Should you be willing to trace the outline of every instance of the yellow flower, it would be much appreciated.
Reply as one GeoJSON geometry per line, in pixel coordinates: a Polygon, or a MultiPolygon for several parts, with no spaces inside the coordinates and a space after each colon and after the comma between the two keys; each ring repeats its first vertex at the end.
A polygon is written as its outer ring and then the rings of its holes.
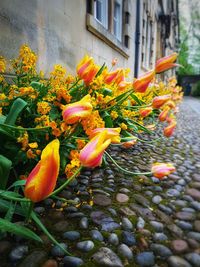
{"type": "Polygon", "coordinates": [[[118,118],[118,113],[116,111],[112,110],[110,115],[113,120],[116,120],[114,119],[118,118]]]}
{"type": "Polygon", "coordinates": [[[48,102],[42,101],[43,102],[38,102],[37,105],[37,112],[43,115],[45,115],[49,113],[51,109],[51,107],[48,102]]]}
{"type": "Polygon", "coordinates": [[[5,59],[1,56],[0,57],[0,72],[4,73],[6,69],[6,63],[5,59]]]}
{"type": "Polygon", "coordinates": [[[32,142],[34,143],[29,143],[28,146],[33,149],[38,148],[38,146],[37,142],[32,142]]]}
{"type": "Polygon", "coordinates": [[[128,127],[127,126],[125,123],[121,123],[120,126],[122,130],[127,130],[128,127]]]}

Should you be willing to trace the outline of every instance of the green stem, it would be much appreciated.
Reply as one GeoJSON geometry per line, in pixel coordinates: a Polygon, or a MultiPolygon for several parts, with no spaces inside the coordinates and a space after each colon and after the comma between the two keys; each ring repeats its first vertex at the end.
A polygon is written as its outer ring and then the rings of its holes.
{"type": "Polygon", "coordinates": [[[135,175],[149,175],[153,173],[151,172],[146,172],[140,173],[132,172],[123,168],[119,165],[118,164],[109,154],[109,153],[105,151],[105,153],[108,157],[118,168],[124,172],[135,175]]]}
{"type": "Polygon", "coordinates": [[[59,200],[63,202],[74,204],[76,204],[74,205],[78,204],[78,202],[73,200],[67,200],[67,199],[56,196],[51,196],[51,198],[59,200]]]}
{"type": "Polygon", "coordinates": [[[74,86],[78,84],[78,83],[81,79],[78,78],[76,82],[69,88],[67,89],[70,90],[74,87],[74,86]]]}
{"type": "Polygon", "coordinates": [[[68,255],[72,256],[72,254],[71,254],[60,245],[60,243],[58,243],[58,241],[51,235],[47,229],[42,223],[39,218],[38,218],[34,212],[32,212],[31,215],[31,217],[42,231],[43,231],[54,244],[58,246],[68,255]]]}
{"type": "Polygon", "coordinates": [[[77,171],[68,179],[67,178],[66,182],[64,182],[61,186],[51,193],[48,197],[51,197],[57,194],[69,184],[78,174],[81,170],[82,169],[82,165],[81,167],[79,167],[77,171]]]}
{"type": "Polygon", "coordinates": [[[7,196],[2,193],[0,193],[0,197],[4,198],[5,199],[16,201],[23,202],[30,202],[30,200],[26,198],[20,198],[9,196],[7,196]]]}
{"type": "Polygon", "coordinates": [[[5,124],[0,123],[1,128],[2,127],[9,128],[14,130],[23,131],[33,131],[46,130],[51,128],[52,127],[46,126],[47,127],[33,128],[29,128],[17,127],[5,124]]]}
{"type": "Polygon", "coordinates": [[[30,201],[30,202],[27,214],[26,218],[26,222],[29,222],[31,216],[32,210],[33,212],[34,202],[30,201]]]}

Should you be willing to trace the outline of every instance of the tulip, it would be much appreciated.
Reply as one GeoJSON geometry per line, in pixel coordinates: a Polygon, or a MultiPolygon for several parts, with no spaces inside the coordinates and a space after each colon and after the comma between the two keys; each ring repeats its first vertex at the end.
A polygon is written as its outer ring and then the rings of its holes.
{"type": "Polygon", "coordinates": [[[77,68],[77,73],[80,79],[83,79],[85,84],[88,85],[92,82],[96,75],[99,69],[94,63],[94,62],[93,58],[86,55],[81,61],[78,65],[77,68]]]}
{"type": "Polygon", "coordinates": [[[159,108],[168,101],[171,97],[171,95],[161,95],[163,96],[158,96],[154,97],[152,104],[153,108],[159,109],[157,108],[159,108]]]}
{"type": "Polygon", "coordinates": [[[46,146],[43,150],[41,155],[41,159],[34,168],[29,175],[26,181],[24,193],[27,198],[34,202],[38,202],[48,197],[53,191],[56,185],[57,178],[59,173],[60,160],[59,151],[59,146],[60,144],[58,139],[55,139],[46,146]]]}
{"type": "Polygon", "coordinates": [[[165,126],[163,133],[164,131],[164,136],[169,137],[172,135],[175,129],[177,123],[175,122],[177,121],[174,121],[170,122],[170,123],[166,128],[165,126]]]}
{"type": "Polygon", "coordinates": [[[142,75],[138,78],[134,80],[133,85],[133,86],[135,90],[135,92],[144,93],[146,90],[149,84],[155,76],[155,71],[153,70],[151,71],[150,71],[142,75]]]}
{"type": "Polygon", "coordinates": [[[127,87],[131,86],[131,82],[123,81],[121,81],[118,85],[118,89],[121,91],[125,90],[127,87]]]}
{"type": "Polygon", "coordinates": [[[77,67],[77,73],[80,78],[82,78],[82,77],[89,65],[93,63],[93,58],[88,56],[87,54],[80,62],[77,67]]]}
{"type": "Polygon", "coordinates": [[[136,144],[137,143],[137,139],[135,139],[125,142],[123,142],[122,145],[124,148],[130,148],[136,144]]]}
{"type": "Polygon", "coordinates": [[[166,106],[163,110],[159,115],[159,117],[158,117],[160,121],[165,121],[167,119],[170,108],[169,106],[166,106]]]}
{"type": "Polygon", "coordinates": [[[88,86],[94,79],[99,69],[99,67],[98,67],[94,64],[93,64],[89,66],[86,70],[82,76],[82,78],[86,86],[88,86]]]}
{"type": "Polygon", "coordinates": [[[169,69],[180,65],[174,63],[174,62],[177,58],[178,54],[176,53],[172,53],[171,55],[164,57],[158,60],[157,60],[155,68],[156,73],[160,73],[165,71],[169,69]]]}
{"type": "Polygon", "coordinates": [[[71,124],[75,123],[80,120],[78,119],[84,118],[90,115],[92,111],[91,97],[88,93],[88,95],[84,96],[80,101],[69,104],[64,107],[62,112],[63,118],[66,123],[71,124]]]}
{"type": "Polygon", "coordinates": [[[124,81],[124,70],[122,69],[117,69],[114,71],[106,74],[104,78],[104,82],[107,84],[110,84],[114,82],[117,84],[118,84],[123,81],[124,81]]]}
{"type": "Polygon", "coordinates": [[[176,170],[174,166],[170,163],[154,163],[152,167],[151,171],[155,177],[160,178],[158,179],[162,179],[163,177],[168,175],[172,173],[176,170]]]}
{"type": "Polygon", "coordinates": [[[139,111],[140,116],[144,118],[145,117],[147,117],[150,113],[151,115],[152,109],[153,111],[152,107],[149,107],[141,109],[139,111]]]}
{"type": "Polygon", "coordinates": [[[102,161],[103,154],[105,150],[109,145],[111,143],[111,139],[107,137],[109,136],[109,135],[107,130],[105,130],[100,133],[92,138],[84,148],[80,151],[80,155],[79,158],[82,165],[83,166],[93,168],[101,165],[102,161]]]}
{"type": "Polygon", "coordinates": [[[90,135],[90,139],[97,135],[97,134],[101,133],[106,130],[107,132],[107,136],[110,140],[111,138],[111,143],[120,143],[120,134],[121,128],[119,127],[117,128],[97,128],[91,131],[90,135]]]}
{"type": "Polygon", "coordinates": [[[174,101],[170,100],[165,104],[171,108],[169,109],[174,109],[176,107],[174,101]]]}

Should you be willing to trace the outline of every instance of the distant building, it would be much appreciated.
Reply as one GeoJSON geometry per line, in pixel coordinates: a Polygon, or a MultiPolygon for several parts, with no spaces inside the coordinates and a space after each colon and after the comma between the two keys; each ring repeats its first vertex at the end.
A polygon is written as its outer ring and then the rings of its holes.
{"type": "Polygon", "coordinates": [[[61,0],[57,1],[53,0],[1,0],[0,5],[0,54],[8,58],[16,56],[19,46],[24,43],[28,44],[39,54],[39,68],[44,70],[48,73],[54,64],[62,64],[71,72],[75,72],[75,67],[79,60],[87,53],[94,57],[98,64],[106,63],[110,65],[113,58],[118,58],[119,66],[130,67],[132,76],[137,76],[153,67],[156,59],[165,55],[177,49],[178,39],[178,7],[177,0],[61,0]]]}

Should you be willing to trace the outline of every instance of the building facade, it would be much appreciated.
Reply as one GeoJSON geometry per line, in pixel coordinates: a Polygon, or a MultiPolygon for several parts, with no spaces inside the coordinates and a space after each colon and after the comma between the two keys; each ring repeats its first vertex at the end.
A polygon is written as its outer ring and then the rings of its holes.
{"type": "Polygon", "coordinates": [[[148,70],[154,67],[156,59],[177,50],[178,40],[178,15],[177,0],[66,0],[61,0],[57,1],[51,0],[1,0],[0,5],[0,54],[9,59],[15,57],[21,44],[27,43],[38,54],[39,60],[39,69],[43,70],[47,73],[51,70],[54,64],[61,64],[67,67],[68,71],[73,73],[78,62],[86,53],[93,56],[98,64],[103,64],[105,61],[109,66],[113,58],[117,58],[120,66],[131,68],[131,75],[135,77],[148,70]]]}

